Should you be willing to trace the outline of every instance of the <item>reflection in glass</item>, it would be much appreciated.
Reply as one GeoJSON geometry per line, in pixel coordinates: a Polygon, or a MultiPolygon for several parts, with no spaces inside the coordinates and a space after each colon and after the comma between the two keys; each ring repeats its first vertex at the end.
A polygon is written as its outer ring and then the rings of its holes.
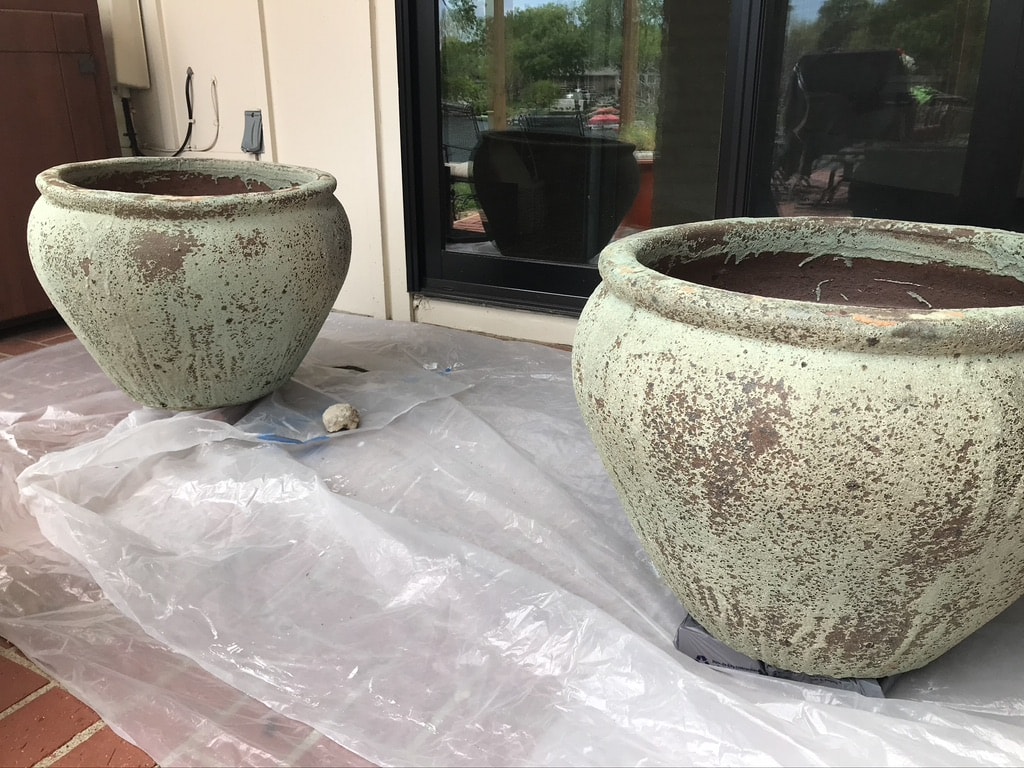
{"type": "Polygon", "coordinates": [[[651,226],[651,178],[658,97],[662,15],[662,0],[585,0],[557,2],[534,0],[441,0],[440,15],[443,187],[446,209],[447,249],[489,255],[591,264],[608,240],[651,226]]]}
{"type": "Polygon", "coordinates": [[[792,0],[783,58],[770,205],[780,215],[851,215],[944,222],[955,220],[977,86],[989,0],[792,0]]]}

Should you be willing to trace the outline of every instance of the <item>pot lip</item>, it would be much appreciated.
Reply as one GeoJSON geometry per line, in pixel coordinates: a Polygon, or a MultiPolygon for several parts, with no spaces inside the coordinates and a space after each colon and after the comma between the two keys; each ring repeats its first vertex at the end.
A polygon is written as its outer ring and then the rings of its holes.
{"type": "Polygon", "coordinates": [[[898,248],[908,261],[948,263],[965,266],[978,266],[954,259],[958,252],[999,263],[1024,283],[1024,235],[988,228],[851,217],[807,217],[722,219],[661,227],[632,235],[607,246],[598,259],[603,288],[630,302],[672,320],[752,338],[769,338],[796,346],[841,348],[883,354],[899,347],[903,352],[925,354],[953,352],[1024,352],[1024,305],[985,308],[911,309],[829,304],[761,296],[709,286],[671,277],[645,265],[663,256],[686,255],[685,244],[696,244],[695,257],[729,253],[728,236],[757,238],[758,233],[782,234],[781,247],[761,247],[766,252],[818,247],[821,253],[840,254],[843,248],[857,248],[865,256],[881,257],[887,248],[898,248]]]}
{"type": "Polygon", "coordinates": [[[34,181],[42,197],[72,209],[106,212],[115,209],[119,212],[151,215],[155,212],[182,213],[195,210],[197,206],[212,212],[260,204],[295,202],[325,193],[332,194],[337,187],[337,180],[332,174],[316,169],[302,166],[246,160],[187,157],[118,157],[61,164],[40,172],[34,181]],[[117,171],[158,173],[169,171],[181,171],[209,174],[217,177],[238,176],[246,179],[288,184],[276,189],[218,195],[174,195],[99,189],[80,186],[76,181],[92,174],[112,173],[117,171]]]}

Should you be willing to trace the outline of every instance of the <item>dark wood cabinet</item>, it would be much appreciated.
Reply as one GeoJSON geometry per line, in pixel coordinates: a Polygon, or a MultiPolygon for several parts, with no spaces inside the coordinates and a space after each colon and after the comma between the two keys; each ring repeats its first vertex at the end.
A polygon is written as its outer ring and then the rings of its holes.
{"type": "Polygon", "coordinates": [[[96,0],[0,0],[0,209],[0,329],[53,312],[51,304],[37,281],[28,258],[25,233],[29,212],[38,195],[33,179],[41,171],[58,164],[120,155],[120,148],[96,0]]]}

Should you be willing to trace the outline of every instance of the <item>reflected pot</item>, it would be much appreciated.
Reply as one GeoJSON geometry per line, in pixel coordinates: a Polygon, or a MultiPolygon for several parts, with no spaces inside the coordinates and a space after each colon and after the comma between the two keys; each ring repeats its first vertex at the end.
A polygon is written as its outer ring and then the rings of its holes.
{"type": "Polygon", "coordinates": [[[473,176],[477,197],[483,210],[485,230],[505,256],[566,262],[585,263],[593,259],[610,240],[631,206],[639,188],[639,173],[631,144],[610,139],[528,131],[485,132],[473,153],[473,176]]]}
{"type": "Polygon", "coordinates": [[[248,402],[271,392],[291,377],[321,328],[344,281],[350,260],[351,234],[345,211],[334,195],[336,179],[318,170],[277,164],[186,158],[120,158],[58,166],[40,173],[35,182],[41,194],[30,215],[27,240],[33,268],[53,304],[105,373],[134,399],[153,408],[204,409],[248,402]]]}
{"type": "Polygon", "coordinates": [[[638,192],[632,205],[623,220],[623,224],[634,229],[641,230],[650,229],[653,225],[654,174],[655,170],[654,152],[650,151],[635,152],[639,173],[639,181],[638,192]]]}
{"type": "Polygon", "coordinates": [[[573,371],[578,404],[635,529],[662,577],[704,628],[736,650],[785,670],[836,677],[882,677],[922,666],[954,646],[1024,595],[1024,308],[1024,237],[992,230],[864,219],[728,219],[652,230],[609,245],[600,256],[601,283],[582,312],[574,342],[573,371]],[[773,277],[762,277],[757,292],[736,290],[716,282],[729,264],[786,259],[803,286],[796,295],[773,295],[773,277]],[[827,268],[867,269],[873,260],[881,276],[865,278],[864,291],[883,286],[909,300],[909,305],[866,306],[854,287],[830,291],[827,268]],[[895,270],[909,266],[960,270],[948,309],[938,308],[931,282],[910,280],[895,270]],[[1008,290],[1005,306],[980,306],[968,291],[982,276],[1008,290]],[[694,263],[713,257],[707,280],[692,280],[694,263]]]}

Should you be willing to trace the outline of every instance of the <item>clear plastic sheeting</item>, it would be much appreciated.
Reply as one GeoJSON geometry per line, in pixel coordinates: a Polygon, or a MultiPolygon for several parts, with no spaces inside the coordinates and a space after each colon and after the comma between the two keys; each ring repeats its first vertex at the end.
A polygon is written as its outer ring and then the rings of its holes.
{"type": "Polygon", "coordinates": [[[938,661],[899,679],[887,700],[702,666],[673,650],[672,637],[685,611],[660,581],[633,534],[577,412],[566,352],[425,326],[333,315],[291,384],[248,408],[178,414],[139,408],[115,389],[75,341],[0,364],[0,631],[161,764],[387,765],[868,764],[1020,765],[1024,761],[1024,603],[1019,603],[938,661]],[[354,404],[364,419],[359,430],[326,435],[319,417],[334,401],[354,404]]]}

